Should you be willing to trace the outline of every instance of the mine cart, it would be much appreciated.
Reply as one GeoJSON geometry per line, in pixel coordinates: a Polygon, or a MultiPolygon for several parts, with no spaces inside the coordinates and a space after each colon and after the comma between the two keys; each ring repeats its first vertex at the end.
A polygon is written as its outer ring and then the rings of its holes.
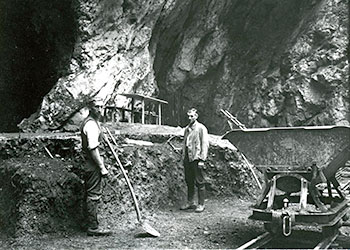
{"type": "Polygon", "coordinates": [[[348,201],[345,196],[336,177],[337,170],[345,166],[350,157],[350,126],[322,126],[320,127],[281,127],[232,130],[223,136],[237,147],[256,167],[263,170],[265,181],[265,185],[259,198],[252,210],[252,214],[249,218],[255,220],[263,221],[267,231],[271,233],[282,233],[286,236],[290,235],[294,225],[320,226],[325,237],[335,238],[343,221],[347,220],[347,214],[349,210],[348,201]]]}

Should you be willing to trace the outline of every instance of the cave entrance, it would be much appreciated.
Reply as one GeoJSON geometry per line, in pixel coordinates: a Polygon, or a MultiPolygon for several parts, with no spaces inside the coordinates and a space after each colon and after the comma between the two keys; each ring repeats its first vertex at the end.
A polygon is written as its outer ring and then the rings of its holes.
{"type": "Polygon", "coordinates": [[[23,118],[26,118],[36,111],[41,102],[43,97],[47,94],[61,76],[65,74],[69,65],[77,35],[77,5],[74,0],[39,0],[19,1],[5,0],[0,3],[0,12],[7,14],[0,17],[0,101],[0,132],[14,132],[18,131],[17,124],[19,124],[23,118]]]}

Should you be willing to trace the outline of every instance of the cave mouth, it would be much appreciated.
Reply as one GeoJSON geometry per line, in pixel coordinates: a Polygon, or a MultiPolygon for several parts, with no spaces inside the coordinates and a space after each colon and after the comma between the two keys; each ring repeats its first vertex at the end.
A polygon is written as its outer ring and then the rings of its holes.
{"type": "Polygon", "coordinates": [[[0,12],[7,14],[0,17],[0,35],[0,98],[1,102],[0,111],[0,132],[15,132],[19,130],[17,126],[24,118],[26,118],[36,111],[41,102],[43,97],[47,94],[61,76],[67,74],[69,63],[72,55],[78,32],[78,19],[77,21],[78,6],[76,0],[53,0],[49,1],[43,0],[15,1],[7,0],[0,3],[0,12]]]}

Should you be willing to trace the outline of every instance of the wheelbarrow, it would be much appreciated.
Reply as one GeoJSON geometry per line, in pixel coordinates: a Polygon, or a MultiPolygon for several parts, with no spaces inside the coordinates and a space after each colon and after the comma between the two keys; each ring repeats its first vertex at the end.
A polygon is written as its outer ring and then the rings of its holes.
{"type": "Polygon", "coordinates": [[[281,233],[286,236],[290,235],[294,225],[321,226],[324,237],[331,237],[337,234],[342,222],[347,220],[347,214],[349,210],[348,201],[340,188],[340,184],[336,178],[336,173],[350,158],[350,126],[317,126],[313,127],[284,127],[243,129],[231,130],[222,137],[227,139],[239,149],[259,169],[264,173],[265,185],[257,201],[252,210],[252,214],[249,219],[263,221],[267,231],[274,233],[281,233]]]}

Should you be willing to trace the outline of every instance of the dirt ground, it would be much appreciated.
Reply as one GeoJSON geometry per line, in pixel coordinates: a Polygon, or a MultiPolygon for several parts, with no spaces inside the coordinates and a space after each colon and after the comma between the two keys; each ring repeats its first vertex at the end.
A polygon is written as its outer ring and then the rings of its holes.
{"type": "MultiPolygon", "coordinates": [[[[124,248],[139,249],[235,249],[249,240],[252,239],[264,231],[262,224],[247,219],[250,213],[249,206],[253,203],[248,200],[243,200],[237,197],[226,198],[225,197],[208,199],[206,209],[201,215],[190,211],[181,211],[176,207],[161,208],[153,213],[145,215],[148,223],[162,235],[158,238],[148,237],[144,237],[142,228],[135,223],[136,217],[134,213],[128,214],[121,217],[119,223],[109,224],[105,221],[104,224],[114,231],[114,235],[103,237],[90,237],[82,232],[76,232],[56,233],[46,234],[36,238],[23,238],[15,240],[5,239],[2,244],[2,249],[126,249],[124,248]]],[[[281,248],[306,249],[315,247],[320,237],[320,231],[307,229],[302,229],[294,232],[290,238],[278,238],[265,247],[272,249],[281,248]]],[[[349,249],[350,245],[349,236],[349,230],[343,230],[334,246],[337,248],[349,249]]]]}
{"type": "Polygon", "coordinates": [[[176,207],[162,208],[152,214],[146,214],[147,221],[153,228],[160,232],[161,236],[157,238],[143,237],[143,229],[136,223],[136,216],[132,213],[123,216],[117,224],[107,224],[114,232],[113,236],[101,237],[89,237],[82,233],[51,234],[43,236],[37,239],[29,239],[24,238],[13,242],[7,241],[8,246],[14,249],[33,249],[60,248],[69,249],[104,248],[138,248],[142,249],[163,248],[201,248],[234,248],[263,229],[256,224],[246,220],[248,214],[246,209],[250,202],[238,199],[224,199],[211,199],[207,201],[207,206],[205,212],[198,214],[191,211],[181,211],[176,207]]]}

